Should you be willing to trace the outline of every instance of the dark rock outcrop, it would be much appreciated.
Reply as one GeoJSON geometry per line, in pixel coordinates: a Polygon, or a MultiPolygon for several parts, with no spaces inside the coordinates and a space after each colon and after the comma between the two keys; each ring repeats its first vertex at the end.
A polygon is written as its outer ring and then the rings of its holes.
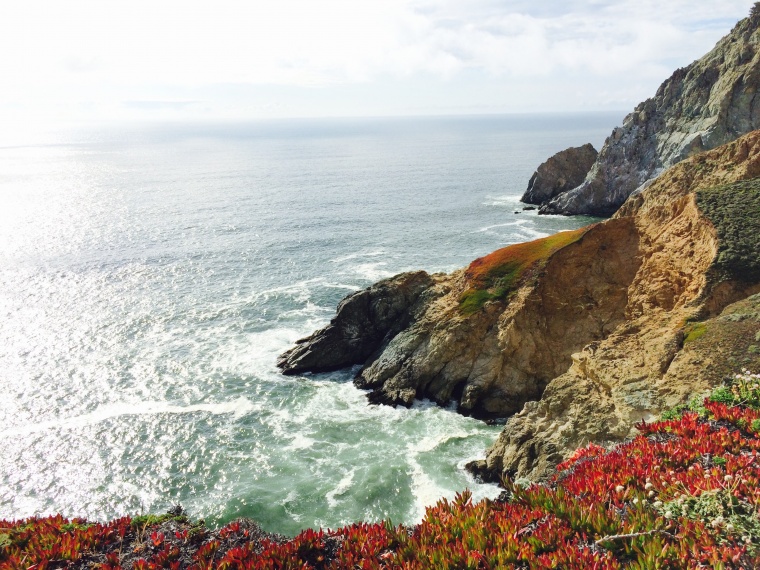
{"type": "Polygon", "coordinates": [[[706,55],[685,68],[679,69],[660,86],[655,96],[641,103],[607,139],[585,181],[576,188],[558,195],[540,209],[543,214],[582,214],[608,216],[614,213],[633,192],[671,166],[700,152],[718,147],[760,127],[760,102],[757,97],[760,75],[760,16],[753,15],[743,20],[706,55]]]}
{"type": "Polygon", "coordinates": [[[287,375],[309,372],[325,372],[363,363],[374,353],[386,344],[412,321],[415,306],[421,294],[429,289],[436,280],[423,271],[402,274],[379,282],[368,288],[348,296],[338,305],[337,313],[328,326],[297,342],[295,347],[280,356],[276,365],[287,375]]]}
{"type": "Polygon", "coordinates": [[[540,165],[530,179],[527,190],[520,200],[525,203],[541,205],[560,194],[576,187],[583,182],[597,157],[598,153],[590,143],[579,147],[572,147],[559,152],[540,165]]]}

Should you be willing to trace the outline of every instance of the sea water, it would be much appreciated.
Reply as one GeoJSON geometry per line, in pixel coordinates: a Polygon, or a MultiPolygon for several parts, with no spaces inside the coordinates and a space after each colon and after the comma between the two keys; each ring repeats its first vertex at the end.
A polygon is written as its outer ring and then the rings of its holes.
{"type": "Polygon", "coordinates": [[[93,128],[50,133],[37,140],[0,145],[0,519],[57,513],[103,520],[126,514],[160,513],[177,504],[214,526],[244,515],[258,520],[267,530],[293,534],[306,527],[335,527],[358,520],[415,523],[423,516],[425,507],[468,487],[477,498],[498,494],[496,486],[477,484],[462,468],[467,461],[482,456],[500,429],[423,401],[408,410],[367,405],[365,394],[350,383],[356,370],[284,378],[274,365],[277,355],[330,319],[343,296],[405,270],[450,271],[500,247],[587,224],[590,219],[537,216],[517,202],[536,166],[557,150],[591,141],[598,149],[620,116],[599,114],[433,118],[288,120],[237,124],[174,124],[93,128]]]}

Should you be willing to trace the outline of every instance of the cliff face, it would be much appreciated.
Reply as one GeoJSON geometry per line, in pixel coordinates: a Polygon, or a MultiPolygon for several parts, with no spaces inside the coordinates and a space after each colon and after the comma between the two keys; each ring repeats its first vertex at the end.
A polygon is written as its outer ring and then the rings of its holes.
{"type": "Polygon", "coordinates": [[[720,383],[725,376],[744,367],[757,369],[760,365],[758,345],[760,296],[746,298],[760,289],[757,267],[760,262],[760,178],[760,132],[753,132],[737,141],[681,163],[660,176],[648,189],[628,201],[608,224],[630,219],[639,244],[640,263],[628,287],[624,321],[602,341],[591,343],[573,355],[570,368],[550,382],[539,401],[528,403],[520,413],[512,417],[479,469],[488,477],[507,475],[540,478],[573,449],[588,442],[618,441],[633,434],[633,425],[642,419],[650,420],[665,410],[720,383]]]}
{"type": "Polygon", "coordinates": [[[625,439],[637,421],[648,419],[694,393],[720,382],[727,367],[760,366],[752,317],[730,317],[751,309],[725,308],[760,290],[760,181],[730,185],[760,176],[760,132],[755,132],[728,145],[687,160],[665,173],[644,191],[631,198],[613,219],[583,229],[501,249],[450,275],[405,274],[347,298],[340,306],[337,319],[283,355],[279,365],[287,372],[328,369],[363,362],[355,383],[370,390],[372,402],[409,405],[416,398],[428,397],[443,404],[455,399],[462,412],[485,418],[511,416],[486,461],[476,466],[481,474],[495,478],[502,474],[539,477],[581,443],[625,439]],[[401,316],[387,319],[393,326],[377,326],[377,314],[401,316]],[[393,311],[366,308],[396,306],[393,311]],[[741,322],[743,333],[730,327],[741,322]],[[356,323],[376,323],[366,328],[356,323]]]}
{"type": "Polygon", "coordinates": [[[660,86],[655,96],[638,105],[624,120],[623,126],[615,129],[607,139],[585,181],[576,188],[560,194],[541,207],[541,213],[608,215],[614,213],[637,188],[669,167],[697,153],[718,147],[760,127],[760,101],[756,100],[760,80],[760,15],[755,15],[743,20],[707,54],[687,67],[678,70],[660,86]]]}
{"type": "Polygon", "coordinates": [[[622,318],[626,295],[625,282],[632,277],[633,268],[627,268],[615,274],[605,274],[605,266],[612,258],[625,257],[636,260],[637,240],[628,241],[618,252],[604,247],[610,233],[625,234],[630,221],[621,219],[605,228],[595,226],[579,232],[567,232],[541,240],[500,250],[502,258],[477,260],[466,269],[452,275],[446,285],[447,291],[430,304],[419,320],[392,340],[380,357],[362,371],[356,381],[358,386],[375,390],[371,401],[409,405],[415,397],[429,397],[441,403],[456,400],[461,411],[483,418],[505,417],[518,411],[525,402],[539,397],[549,380],[567,368],[572,353],[590,341],[602,337],[622,318]],[[483,266],[496,277],[492,283],[481,283],[479,271],[483,266]],[[574,263],[566,264],[567,255],[572,255],[574,263]]]}

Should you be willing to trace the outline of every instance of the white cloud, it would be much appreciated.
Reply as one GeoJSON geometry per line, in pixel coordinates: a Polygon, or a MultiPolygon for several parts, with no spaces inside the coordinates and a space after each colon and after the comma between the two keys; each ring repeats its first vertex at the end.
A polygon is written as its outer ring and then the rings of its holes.
{"type": "Polygon", "coordinates": [[[445,84],[451,94],[441,107],[498,106],[501,100],[508,110],[570,108],[574,99],[608,101],[648,95],[675,68],[704,54],[754,3],[750,0],[667,0],[569,0],[552,2],[529,0],[308,0],[197,1],[187,0],[49,1],[7,2],[0,20],[0,74],[5,85],[0,95],[0,114],[48,110],[66,116],[159,110],[182,113],[256,114],[258,108],[275,108],[286,114],[340,114],[342,108],[370,114],[392,112],[385,102],[392,98],[396,110],[424,105],[414,91],[430,92],[445,84]],[[348,101],[354,85],[375,85],[376,101],[369,90],[362,91],[365,101],[348,101]],[[265,100],[275,86],[289,89],[290,101],[265,100]],[[469,91],[459,82],[473,82],[494,95],[469,91]],[[223,86],[248,86],[234,97],[223,86]],[[560,99],[543,92],[575,92],[560,99]],[[334,92],[334,102],[313,90],[334,92]],[[201,99],[205,104],[176,104],[201,99]]]}
{"type": "Polygon", "coordinates": [[[461,67],[479,68],[497,74],[501,73],[519,76],[543,75],[565,71],[583,72],[598,75],[611,75],[631,71],[670,69],[670,60],[679,59],[687,62],[705,52],[719,37],[728,32],[728,26],[748,13],[751,1],[703,2],[695,8],[692,2],[671,0],[664,5],[648,1],[596,2],[568,2],[550,11],[547,3],[482,1],[465,3],[444,1],[419,3],[417,10],[428,22],[427,32],[414,39],[420,45],[435,45],[435,50],[458,54],[461,67]],[[714,26],[716,13],[724,16],[723,26],[714,26]]]}

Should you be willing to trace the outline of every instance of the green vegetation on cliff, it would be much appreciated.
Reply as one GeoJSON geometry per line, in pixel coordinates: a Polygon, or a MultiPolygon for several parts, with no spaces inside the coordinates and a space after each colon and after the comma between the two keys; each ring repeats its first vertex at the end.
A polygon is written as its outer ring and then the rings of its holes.
{"type": "Polygon", "coordinates": [[[697,203],[700,209],[716,228],[719,241],[719,248],[713,269],[718,280],[733,279],[745,282],[760,282],[760,177],[749,180],[697,191],[697,203]]]}
{"type": "Polygon", "coordinates": [[[703,336],[707,330],[707,325],[704,323],[690,323],[684,330],[685,337],[684,339],[684,343],[694,342],[703,336]]]}
{"type": "Polygon", "coordinates": [[[756,349],[760,342],[760,294],[756,294],[731,304],[725,308],[721,314],[702,322],[687,322],[683,328],[684,340],[681,357],[685,361],[698,361],[698,372],[702,377],[718,380],[728,377],[737,369],[760,370],[760,352],[756,349]]]}
{"type": "Polygon", "coordinates": [[[542,268],[551,256],[561,249],[579,240],[592,226],[588,226],[576,230],[560,232],[551,236],[529,242],[512,245],[495,251],[488,255],[477,259],[470,264],[465,273],[467,288],[460,298],[460,309],[466,316],[475,313],[488,301],[504,300],[521,285],[525,283],[542,268]]]}

